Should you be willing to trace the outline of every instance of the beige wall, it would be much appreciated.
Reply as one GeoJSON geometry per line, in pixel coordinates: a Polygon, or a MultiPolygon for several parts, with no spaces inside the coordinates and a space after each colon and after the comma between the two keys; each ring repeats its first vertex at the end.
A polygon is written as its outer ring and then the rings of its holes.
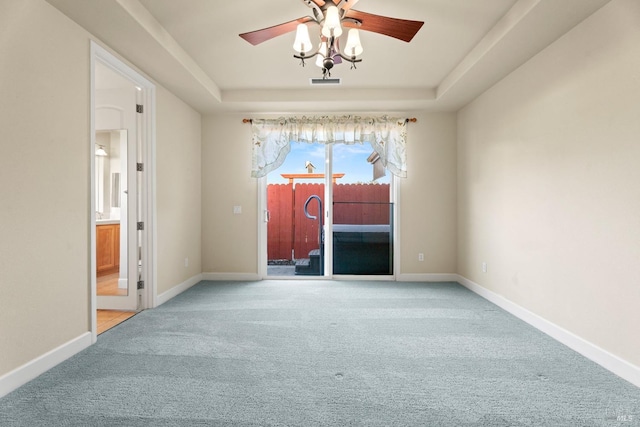
{"type": "Polygon", "coordinates": [[[0,124],[2,131],[0,150],[0,376],[89,330],[89,143],[89,41],[82,30],[46,3],[39,1],[1,1],[0,6],[0,124]]]}
{"type": "Polygon", "coordinates": [[[408,125],[407,160],[407,178],[400,180],[400,216],[401,274],[425,274],[456,273],[456,230],[457,226],[456,209],[456,114],[419,113],[414,116],[419,120],[408,125]],[[424,261],[418,261],[418,253],[424,253],[424,261]]]}
{"type": "MultiPolygon", "coordinates": [[[[400,180],[401,204],[401,272],[414,274],[437,273],[455,273],[456,267],[456,118],[455,114],[417,113],[418,122],[409,124],[408,135],[408,178],[400,180]],[[418,252],[425,253],[425,262],[418,262],[418,252]]],[[[203,117],[202,177],[203,231],[202,241],[203,271],[207,273],[232,273],[257,274],[258,270],[257,181],[250,177],[251,159],[251,126],[241,122],[244,116],[231,114],[203,117]],[[242,206],[242,215],[234,215],[232,208],[236,205],[242,206]]]]}
{"type": "MultiPolygon", "coordinates": [[[[0,126],[3,130],[0,151],[0,377],[90,330],[90,141],[90,45],[91,35],[47,3],[40,0],[0,1],[0,126]]],[[[157,206],[158,294],[201,272],[200,239],[200,159],[201,126],[199,114],[161,87],[157,85],[157,206]],[[189,257],[189,268],[184,267],[185,257],[189,257]]]]}
{"type": "Polygon", "coordinates": [[[157,87],[157,127],[156,150],[157,186],[157,250],[158,262],[157,293],[161,294],[193,277],[201,273],[201,161],[201,115],[164,88],[157,87]],[[184,265],[188,257],[188,266],[184,265]]]}
{"type": "Polygon", "coordinates": [[[203,117],[202,136],[202,267],[204,273],[232,273],[257,274],[257,180],[250,177],[251,163],[251,126],[242,123],[243,115],[219,115],[203,117]],[[233,214],[233,206],[242,206],[242,214],[233,214]]]}
{"type": "Polygon", "coordinates": [[[640,342],[638,335],[640,320],[640,169],[640,101],[640,3],[636,0],[614,0],[461,111],[459,115],[458,180],[458,269],[460,274],[631,363],[640,366],[640,342]],[[488,273],[482,273],[481,262],[488,263],[488,273]]]}

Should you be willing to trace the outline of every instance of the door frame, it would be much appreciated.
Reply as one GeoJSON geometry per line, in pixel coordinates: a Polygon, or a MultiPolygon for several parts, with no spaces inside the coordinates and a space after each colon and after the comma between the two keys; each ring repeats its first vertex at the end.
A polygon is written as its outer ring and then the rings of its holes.
{"type": "MultiPolygon", "coordinates": [[[[393,208],[393,275],[334,275],[332,262],[333,256],[333,241],[332,237],[333,225],[333,203],[325,203],[323,210],[325,229],[324,264],[324,275],[320,276],[268,276],[268,268],[267,264],[268,238],[267,180],[266,176],[257,179],[258,211],[258,243],[257,247],[258,265],[258,274],[262,279],[291,280],[360,280],[395,281],[399,275],[400,263],[400,179],[391,174],[390,197],[393,208]]],[[[331,144],[325,144],[325,159],[328,165],[325,175],[325,188],[324,201],[333,200],[332,171],[333,162],[331,144]]]]}
{"type": "MultiPolygon", "coordinates": [[[[140,242],[142,263],[141,272],[145,285],[143,290],[137,290],[137,311],[155,307],[157,303],[156,279],[157,275],[156,221],[155,186],[155,138],[156,85],[126,64],[106,49],[95,42],[90,41],[90,147],[89,151],[90,199],[89,213],[90,237],[90,323],[93,343],[97,342],[97,302],[95,188],[95,140],[96,126],[95,109],[96,105],[95,82],[95,68],[98,61],[129,80],[139,89],[138,98],[144,107],[144,112],[137,120],[136,135],[130,136],[140,141],[138,162],[144,163],[144,172],[140,175],[142,195],[139,195],[141,216],[138,221],[144,221],[144,231],[140,242]]],[[[129,266],[138,266],[138,250],[128,252],[129,266]]],[[[128,209],[134,209],[133,205],[128,209]]],[[[129,276],[133,276],[131,270],[129,276]]]]}

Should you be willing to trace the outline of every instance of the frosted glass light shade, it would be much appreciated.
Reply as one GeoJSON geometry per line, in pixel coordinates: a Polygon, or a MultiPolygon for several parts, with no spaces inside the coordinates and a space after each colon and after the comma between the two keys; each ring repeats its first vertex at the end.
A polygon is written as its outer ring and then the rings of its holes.
{"type": "Polygon", "coordinates": [[[307,25],[303,24],[298,24],[297,28],[295,40],[293,45],[293,49],[297,52],[302,52],[306,53],[312,50],[312,46],[307,25]]]}
{"type": "Polygon", "coordinates": [[[342,29],[340,24],[339,9],[335,6],[331,6],[327,8],[324,24],[322,28],[322,33],[326,38],[333,36],[338,37],[342,35],[342,29]]]}
{"type": "Polygon", "coordinates": [[[352,57],[361,55],[363,52],[363,48],[360,41],[359,32],[357,29],[351,28],[348,33],[348,38],[344,50],[345,55],[352,57]]]}
{"type": "Polygon", "coordinates": [[[100,157],[104,157],[108,156],[108,154],[103,146],[100,145],[96,150],[95,155],[100,157]]]}

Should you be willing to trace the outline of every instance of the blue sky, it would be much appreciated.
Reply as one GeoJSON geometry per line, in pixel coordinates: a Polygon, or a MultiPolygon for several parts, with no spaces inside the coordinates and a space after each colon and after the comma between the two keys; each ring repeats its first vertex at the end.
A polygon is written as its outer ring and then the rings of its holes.
{"type": "MultiPolygon", "coordinates": [[[[334,162],[333,173],[345,173],[344,177],[338,180],[339,183],[371,182],[373,177],[372,165],[366,160],[373,151],[369,143],[349,145],[339,144],[334,145],[334,151],[333,158],[334,162]]],[[[284,183],[289,182],[279,175],[283,173],[306,173],[305,163],[308,159],[316,168],[314,173],[325,173],[325,146],[320,144],[292,143],[290,152],[282,166],[277,170],[268,175],[268,183],[284,183]]],[[[380,183],[390,183],[390,172],[376,181],[380,183]]],[[[321,182],[319,179],[312,182],[321,182]]]]}

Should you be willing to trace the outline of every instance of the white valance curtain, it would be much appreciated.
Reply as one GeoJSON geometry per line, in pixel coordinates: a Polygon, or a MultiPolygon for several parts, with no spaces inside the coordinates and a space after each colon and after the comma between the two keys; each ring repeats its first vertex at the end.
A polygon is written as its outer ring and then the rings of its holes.
{"type": "Polygon", "coordinates": [[[288,118],[270,119],[252,119],[252,177],[262,177],[281,166],[290,150],[290,142],[329,144],[339,143],[350,144],[369,142],[379,156],[382,163],[390,172],[399,177],[406,177],[406,122],[405,118],[379,117],[359,117],[353,116],[331,117],[317,117],[288,118]]]}

